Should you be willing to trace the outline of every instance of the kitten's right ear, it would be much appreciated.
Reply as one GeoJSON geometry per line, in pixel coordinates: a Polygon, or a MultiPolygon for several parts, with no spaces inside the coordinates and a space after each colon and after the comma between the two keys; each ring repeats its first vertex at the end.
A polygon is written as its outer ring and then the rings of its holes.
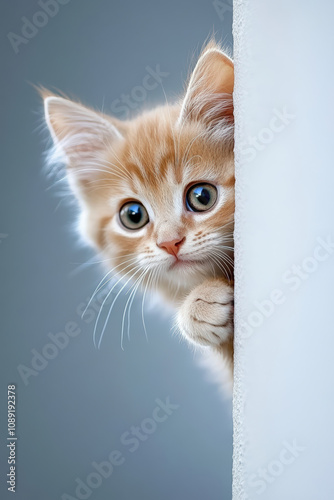
{"type": "Polygon", "coordinates": [[[200,57],[190,78],[185,96],[183,101],[179,118],[179,123],[181,124],[187,121],[198,121],[203,123],[207,126],[209,131],[217,133],[218,137],[223,134],[231,132],[233,135],[233,105],[234,69],[233,62],[222,50],[219,45],[212,40],[205,48],[200,57]]]}
{"type": "Polygon", "coordinates": [[[99,168],[104,169],[101,165],[107,148],[114,143],[123,139],[121,128],[113,124],[109,118],[86,107],[80,104],[64,98],[53,95],[44,95],[44,102],[45,118],[54,143],[54,159],[62,161],[67,165],[69,175],[75,182],[83,185],[88,182],[92,181],[97,175],[99,168]]]}

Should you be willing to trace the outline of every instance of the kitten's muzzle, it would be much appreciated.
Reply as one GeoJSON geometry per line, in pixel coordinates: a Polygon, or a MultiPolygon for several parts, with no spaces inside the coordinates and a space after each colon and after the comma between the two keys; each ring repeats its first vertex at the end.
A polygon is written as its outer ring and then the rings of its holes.
{"type": "Polygon", "coordinates": [[[181,239],[175,239],[170,241],[158,243],[157,244],[158,247],[164,250],[169,254],[174,256],[177,257],[179,251],[186,238],[184,237],[181,239]]]}

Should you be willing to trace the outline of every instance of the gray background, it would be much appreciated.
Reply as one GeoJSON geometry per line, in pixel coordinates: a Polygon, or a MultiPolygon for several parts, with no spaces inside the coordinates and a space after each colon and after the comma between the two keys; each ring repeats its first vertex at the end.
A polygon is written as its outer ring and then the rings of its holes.
{"type": "MultiPolygon", "coordinates": [[[[78,267],[93,255],[87,250],[82,249],[73,236],[74,207],[67,202],[59,187],[48,189],[52,183],[43,173],[43,152],[46,146],[46,134],[41,129],[41,108],[39,99],[31,83],[57,88],[107,112],[113,101],[142,83],[148,65],[169,73],[163,83],[168,97],[172,98],[180,93],[194,55],[213,30],[230,48],[232,16],[228,1],[226,13],[219,16],[212,3],[201,0],[141,1],[71,0],[26,44],[19,45],[19,54],[15,53],[7,37],[8,32],[21,33],[23,15],[31,19],[40,8],[37,1],[13,0],[3,5],[1,18],[2,48],[1,95],[2,123],[0,223],[1,309],[1,403],[0,422],[1,498],[11,498],[6,490],[6,392],[8,383],[16,383],[18,405],[17,500],[59,500],[64,492],[74,496],[75,480],[79,476],[83,481],[92,470],[92,462],[106,460],[111,450],[120,449],[126,461],[88,498],[126,500],[231,499],[231,471],[232,437],[231,405],[220,397],[216,386],[208,382],[206,373],[197,366],[191,349],[170,333],[171,319],[157,310],[146,313],[148,343],[141,325],[139,301],[132,311],[131,342],[125,340],[123,352],[120,347],[120,320],[125,302],[120,301],[112,316],[100,350],[95,349],[92,341],[94,321],[82,320],[75,309],[91,295],[101,276],[99,265],[78,267]],[[18,364],[30,366],[33,348],[40,352],[49,341],[48,334],[62,331],[68,321],[75,321],[82,331],[25,386],[18,373],[18,364]],[[151,415],[157,398],[164,400],[167,396],[180,407],[132,454],[119,442],[122,433],[151,415]]],[[[161,87],[149,92],[144,107],[164,100],[161,87]]]]}

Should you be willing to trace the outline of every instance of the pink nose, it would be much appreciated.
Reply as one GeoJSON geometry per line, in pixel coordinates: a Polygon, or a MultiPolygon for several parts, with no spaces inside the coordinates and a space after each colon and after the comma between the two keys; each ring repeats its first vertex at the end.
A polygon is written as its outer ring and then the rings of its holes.
{"type": "Polygon", "coordinates": [[[164,242],[157,244],[158,247],[165,250],[168,254],[172,255],[177,256],[178,253],[181,246],[184,242],[185,241],[185,237],[181,238],[183,239],[175,239],[170,241],[164,242]]]}

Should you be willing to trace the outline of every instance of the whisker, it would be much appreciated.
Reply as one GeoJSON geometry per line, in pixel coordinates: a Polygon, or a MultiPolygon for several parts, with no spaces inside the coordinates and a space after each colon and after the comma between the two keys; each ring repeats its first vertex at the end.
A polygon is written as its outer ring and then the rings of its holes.
{"type": "MultiPolygon", "coordinates": [[[[125,275],[120,277],[117,281],[112,287],[103,301],[96,319],[94,328],[93,337],[94,346],[96,347],[96,332],[98,323],[104,306],[106,302],[116,286],[117,286],[119,282],[135,269],[135,267],[134,267],[128,271],[125,275]]],[[[101,340],[101,338],[98,347],[98,349],[101,341],[101,340]]],[[[117,294],[116,299],[118,296],[117,294]]],[[[109,320],[109,315],[108,318],[109,320]]]]}
{"type": "MultiPolygon", "coordinates": [[[[136,259],[137,257],[132,258],[134,259],[129,259],[123,262],[109,270],[104,276],[95,289],[95,290],[82,314],[81,319],[83,318],[89,306],[97,293],[110,281],[110,279],[105,282],[101,288],[99,288],[102,283],[108,275],[109,275],[122,265],[136,259]]],[[[132,264],[130,264],[124,269],[127,269],[132,264]]]]}
{"type": "Polygon", "coordinates": [[[150,271],[146,284],[143,295],[142,302],[141,314],[143,327],[145,335],[146,340],[148,343],[148,338],[145,320],[144,315],[144,307],[146,295],[147,292],[153,277],[155,272],[157,272],[157,268],[153,268],[155,269],[150,269],[150,271]]]}
{"type": "Polygon", "coordinates": [[[231,275],[229,271],[228,267],[226,267],[224,261],[223,262],[216,256],[214,252],[211,251],[209,255],[209,256],[215,263],[218,267],[229,280],[231,279],[231,275]]]}
{"type": "MultiPolygon", "coordinates": [[[[113,307],[117,300],[120,294],[128,283],[130,282],[140,269],[136,268],[138,269],[135,271],[121,288],[116,295],[111,305],[101,333],[98,345],[98,349],[99,349],[102,341],[105,330],[111,314],[113,307]]],[[[135,269],[132,269],[127,273],[123,276],[121,278],[117,283],[117,284],[123,279],[130,273],[135,269]]],[[[123,346],[121,342],[121,349],[124,351],[123,346]]],[[[96,331],[94,327],[94,336],[96,331]]],[[[96,320],[96,325],[94,326],[97,326],[97,322],[96,320]]]]}
{"type": "Polygon", "coordinates": [[[125,322],[126,311],[129,304],[128,313],[128,339],[130,339],[130,316],[131,306],[133,302],[136,293],[145,275],[149,268],[149,266],[147,266],[136,280],[132,287],[130,288],[131,292],[125,306],[123,314],[122,322],[122,326],[121,341],[123,341],[123,334],[124,330],[125,322]]]}
{"type": "Polygon", "coordinates": [[[85,268],[92,265],[99,264],[109,261],[111,260],[109,258],[96,261],[92,259],[95,259],[95,255],[88,260],[88,261],[81,263],[72,263],[74,264],[78,264],[78,265],[75,269],[70,272],[70,276],[73,276],[80,272],[85,268]]]}

